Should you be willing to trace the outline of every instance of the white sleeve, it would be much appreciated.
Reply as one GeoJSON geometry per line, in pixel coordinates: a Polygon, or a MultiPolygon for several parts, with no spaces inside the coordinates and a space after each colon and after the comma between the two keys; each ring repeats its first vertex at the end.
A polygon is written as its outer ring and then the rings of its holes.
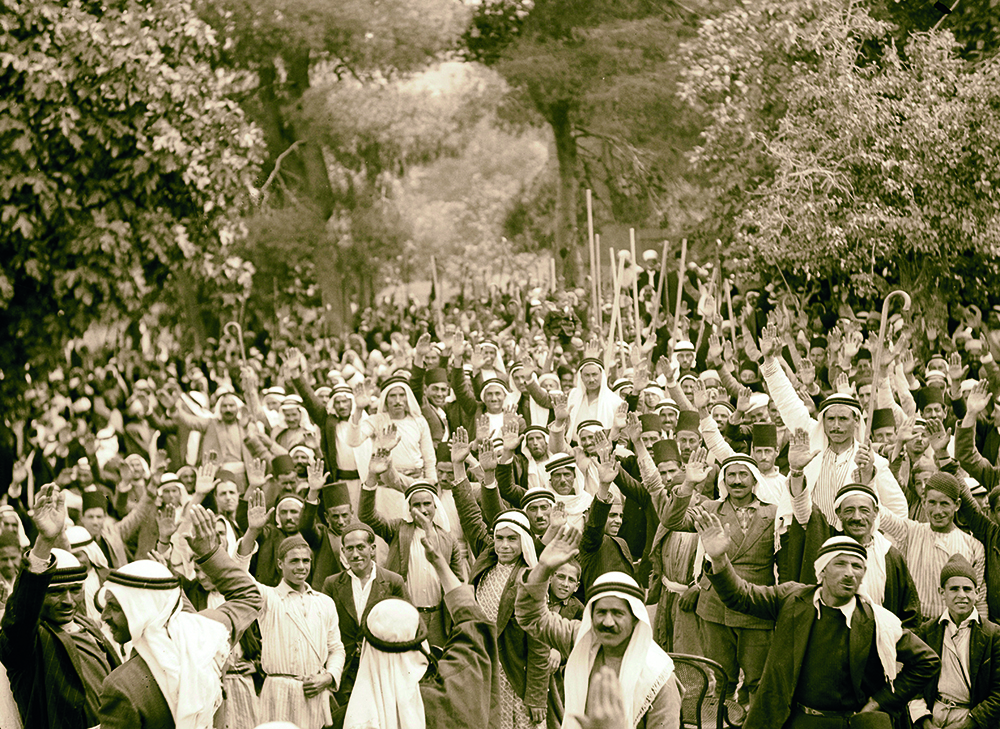
{"type": "Polygon", "coordinates": [[[761,372],[765,378],[770,396],[778,410],[786,427],[793,432],[798,429],[805,430],[808,434],[817,422],[811,418],[807,409],[782,368],[776,360],[772,359],[761,366],[761,372]]]}

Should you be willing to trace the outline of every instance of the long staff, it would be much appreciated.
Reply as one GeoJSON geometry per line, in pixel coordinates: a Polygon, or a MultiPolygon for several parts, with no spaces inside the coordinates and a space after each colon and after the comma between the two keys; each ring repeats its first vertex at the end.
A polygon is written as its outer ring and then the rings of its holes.
{"type": "Polygon", "coordinates": [[[683,292],[683,288],[686,278],[686,269],[687,241],[685,237],[682,241],[678,272],[678,279],[677,292],[674,313],[674,317],[673,338],[676,344],[680,331],[680,309],[682,301],[683,292]]]}
{"type": "Polygon", "coordinates": [[[235,330],[236,335],[239,346],[240,347],[241,361],[244,366],[247,364],[246,351],[244,344],[242,328],[238,322],[234,321],[229,321],[224,326],[224,331],[229,332],[231,328],[235,330]]]}
{"type": "Polygon", "coordinates": [[[901,290],[895,290],[886,296],[883,302],[881,314],[880,328],[873,360],[873,370],[875,378],[872,385],[872,391],[864,427],[864,436],[862,441],[865,446],[870,442],[873,414],[876,407],[878,385],[880,380],[879,373],[884,346],[890,302],[893,297],[899,295],[903,300],[903,311],[910,310],[911,302],[910,294],[901,290]]]}
{"type": "Polygon", "coordinates": [[[635,343],[637,347],[641,347],[642,343],[641,331],[641,323],[638,290],[638,278],[637,273],[638,269],[636,253],[635,228],[630,228],[630,251],[632,271],[632,288],[633,312],[635,327],[635,343]]]}
{"type": "Polygon", "coordinates": [[[591,273],[591,290],[594,313],[594,323],[598,331],[602,331],[602,318],[599,295],[597,271],[600,262],[595,242],[593,220],[592,191],[587,188],[586,195],[588,238],[588,245],[591,273]]]}

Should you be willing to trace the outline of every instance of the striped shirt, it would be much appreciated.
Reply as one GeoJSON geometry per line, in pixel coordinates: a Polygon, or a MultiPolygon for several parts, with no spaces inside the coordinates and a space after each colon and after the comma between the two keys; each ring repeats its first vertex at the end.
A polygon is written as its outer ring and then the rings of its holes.
{"type": "Polygon", "coordinates": [[[339,684],[347,655],[340,635],[338,615],[333,599],[308,587],[299,593],[282,580],[276,588],[257,584],[264,599],[264,607],[258,619],[262,638],[261,666],[268,678],[260,695],[259,720],[263,723],[270,721],[291,721],[303,729],[320,729],[331,722],[329,696],[326,691],[311,699],[304,698],[300,677],[308,677],[326,671],[333,676],[335,689],[339,684]]]}
{"type": "Polygon", "coordinates": [[[939,592],[941,570],[952,555],[961,554],[973,565],[977,578],[976,606],[980,614],[987,614],[985,571],[985,551],[981,542],[956,527],[947,533],[934,532],[929,524],[897,517],[883,507],[880,512],[880,530],[888,536],[903,554],[917,590],[921,605],[921,615],[925,618],[940,616],[947,606],[939,592]]]}

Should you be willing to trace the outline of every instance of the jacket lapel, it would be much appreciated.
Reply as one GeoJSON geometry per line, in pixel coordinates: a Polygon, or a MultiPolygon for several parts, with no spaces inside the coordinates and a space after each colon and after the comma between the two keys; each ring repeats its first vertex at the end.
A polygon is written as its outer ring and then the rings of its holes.
{"type": "Polygon", "coordinates": [[[977,674],[979,668],[983,660],[983,656],[986,646],[986,637],[981,623],[973,623],[970,635],[970,657],[969,661],[970,677],[970,683],[972,691],[972,701],[976,703],[976,697],[975,693],[977,674]]]}
{"type": "MultiPolygon", "coordinates": [[[[743,541],[736,550],[735,555],[739,556],[755,545],[768,529],[769,521],[761,512],[760,504],[754,512],[753,516],[749,522],[747,529],[743,536],[743,541]]],[[[734,526],[739,527],[739,522],[733,511],[734,526]]]]}
{"type": "Polygon", "coordinates": [[[336,583],[339,594],[341,604],[343,604],[348,615],[358,624],[360,624],[356,611],[353,595],[353,586],[350,573],[344,570],[336,583]]]}
{"type": "Polygon", "coordinates": [[[791,641],[793,657],[789,663],[796,675],[787,677],[793,694],[798,681],[798,673],[804,661],[812,626],[815,619],[815,608],[811,602],[812,590],[807,590],[792,600],[792,625],[793,629],[788,637],[791,641]]]}

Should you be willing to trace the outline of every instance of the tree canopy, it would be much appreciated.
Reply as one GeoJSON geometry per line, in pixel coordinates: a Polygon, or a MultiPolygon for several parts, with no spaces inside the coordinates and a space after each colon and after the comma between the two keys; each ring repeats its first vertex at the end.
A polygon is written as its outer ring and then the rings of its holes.
{"type": "Polygon", "coordinates": [[[24,385],[28,366],[37,374],[58,358],[62,345],[94,322],[143,311],[158,298],[170,276],[197,276],[226,257],[228,248],[243,234],[238,212],[253,188],[259,170],[261,137],[228,95],[228,81],[210,68],[220,47],[211,28],[196,18],[187,0],[163,0],[154,4],[127,2],[98,7],[96,3],[1,0],[0,11],[0,134],[5,152],[0,159],[0,250],[4,263],[0,284],[4,346],[0,359],[4,394],[15,395],[24,385]]]}

